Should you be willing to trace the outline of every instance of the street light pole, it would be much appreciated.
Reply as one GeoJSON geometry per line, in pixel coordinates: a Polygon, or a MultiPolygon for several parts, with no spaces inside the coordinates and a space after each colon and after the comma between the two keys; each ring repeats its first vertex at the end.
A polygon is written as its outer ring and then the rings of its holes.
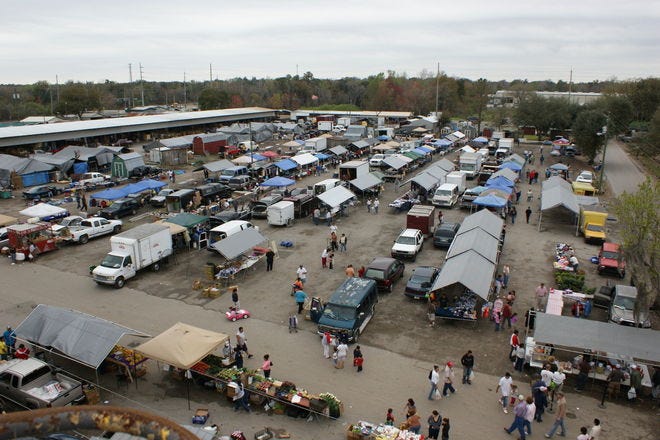
{"type": "Polygon", "coordinates": [[[603,192],[603,185],[604,175],[605,163],[607,144],[608,139],[607,134],[607,126],[603,126],[601,134],[602,133],[604,140],[603,151],[601,165],[599,180],[599,188],[598,188],[601,193],[603,192]]]}

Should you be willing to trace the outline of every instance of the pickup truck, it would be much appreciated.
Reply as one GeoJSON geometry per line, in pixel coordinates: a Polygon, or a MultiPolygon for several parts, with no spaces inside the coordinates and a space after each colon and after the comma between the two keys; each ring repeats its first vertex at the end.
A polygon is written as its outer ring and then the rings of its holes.
{"type": "Polygon", "coordinates": [[[89,172],[82,175],[80,180],[78,180],[77,185],[81,186],[98,184],[110,179],[112,176],[102,174],[97,172],[89,172]]]}
{"type": "Polygon", "coordinates": [[[43,361],[33,358],[26,359],[12,359],[0,365],[0,397],[30,409],[34,409],[50,407],[58,407],[81,402],[85,399],[81,383],[74,379],[56,371],[43,361]]]}
{"type": "Polygon", "coordinates": [[[110,220],[99,217],[92,217],[87,219],[82,220],[78,226],[71,226],[68,228],[69,232],[65,237],[65,241],[76,242],[80,244],[85,244],[92,238],[112,233],[116,233],[120,232],[123,224],[122,220],[110,220]]]}

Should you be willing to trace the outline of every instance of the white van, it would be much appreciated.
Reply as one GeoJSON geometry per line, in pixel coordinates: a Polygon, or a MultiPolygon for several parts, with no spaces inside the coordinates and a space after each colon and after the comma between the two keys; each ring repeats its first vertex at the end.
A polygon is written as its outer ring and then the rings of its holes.
{"type": "Polygon", "coordinates": [[[432,201],[433,204],[437,206],[443,206],[451,208],[457,203],[459,195],[459,190],[458,185],[450,183],[446,183],[438,187],[435,192],[432,201]]]}
{"type": "Polygon", "coordinates": [[[318,196],[319,195],[341,184],[341,181],[338,179],[327,179],[322,181],[315,184],[314,187],[314,195],[318,196]]]}
{"type": "Polygon", "coordinates": [[[209,241],[207,250],[217,252],[213,244],[239,232],[246,229],[253,228],[258,230],[258,228],[248,221],[242,220],[232,220],[214,228],[209,231],[209,241]]]}

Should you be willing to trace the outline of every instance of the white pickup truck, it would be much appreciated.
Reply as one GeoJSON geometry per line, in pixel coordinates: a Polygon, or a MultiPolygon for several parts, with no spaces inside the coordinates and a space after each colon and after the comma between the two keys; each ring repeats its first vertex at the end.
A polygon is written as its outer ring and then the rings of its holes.
{"type": "Polygon", "coordinates": [[[84,173],[78,181],[77,185],[81,186],[101,183],[111,178],[111,176],[96,172],[87,172],[89,173],[84,173]]]}
{"type": "Polygon", "coordinates": [[[123,224],[122,220],[110,220],[99,217],[90,217],[92,218],[83,219],[78,226],[68,226],[68,233],[64,237],[66,241],[74,242],[82,244],[85,244],[92,238],[112,233],[116,233],[120,232],[123,224]]]}

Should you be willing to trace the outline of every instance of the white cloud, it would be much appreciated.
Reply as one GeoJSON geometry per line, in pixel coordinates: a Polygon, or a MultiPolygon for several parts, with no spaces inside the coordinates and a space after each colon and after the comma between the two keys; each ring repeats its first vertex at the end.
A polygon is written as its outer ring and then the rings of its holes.
{"type": "Polygon", "coordinates": [[[4,10],[13,12],[0,16],[0,51],[3,55],[0,83],[31,83],[42,79],[53,80],[100,81],[105,79],[127,81],[129,63],[133,63],[133,78],[138,77],[138,63],[143,63],[145,80],[182,80],[184,71],[189,79],[207,80],[209,62],[219,78],[243,77],[277,77],[298,72],[312,71],[316,77],[365,76],[391,70],[415,75],[425,69],[434,71],[437,61],[448,75],[497,80],[514,78],[567,80],[572,66],[576,81],[653,76],[660,72],[659,3],[636,0],[624,2],[586,0],[526,1],[475,1],[463,3],[426,0],[404,3],[387,0],[371,0],[335,2],[295,0],[278,3],[252,0],[238,2],[205,0],[186,2],[166,0],[146,1],[83,2],[79,0],[54,3],[29,0],[5,5],[4,10]]]}

